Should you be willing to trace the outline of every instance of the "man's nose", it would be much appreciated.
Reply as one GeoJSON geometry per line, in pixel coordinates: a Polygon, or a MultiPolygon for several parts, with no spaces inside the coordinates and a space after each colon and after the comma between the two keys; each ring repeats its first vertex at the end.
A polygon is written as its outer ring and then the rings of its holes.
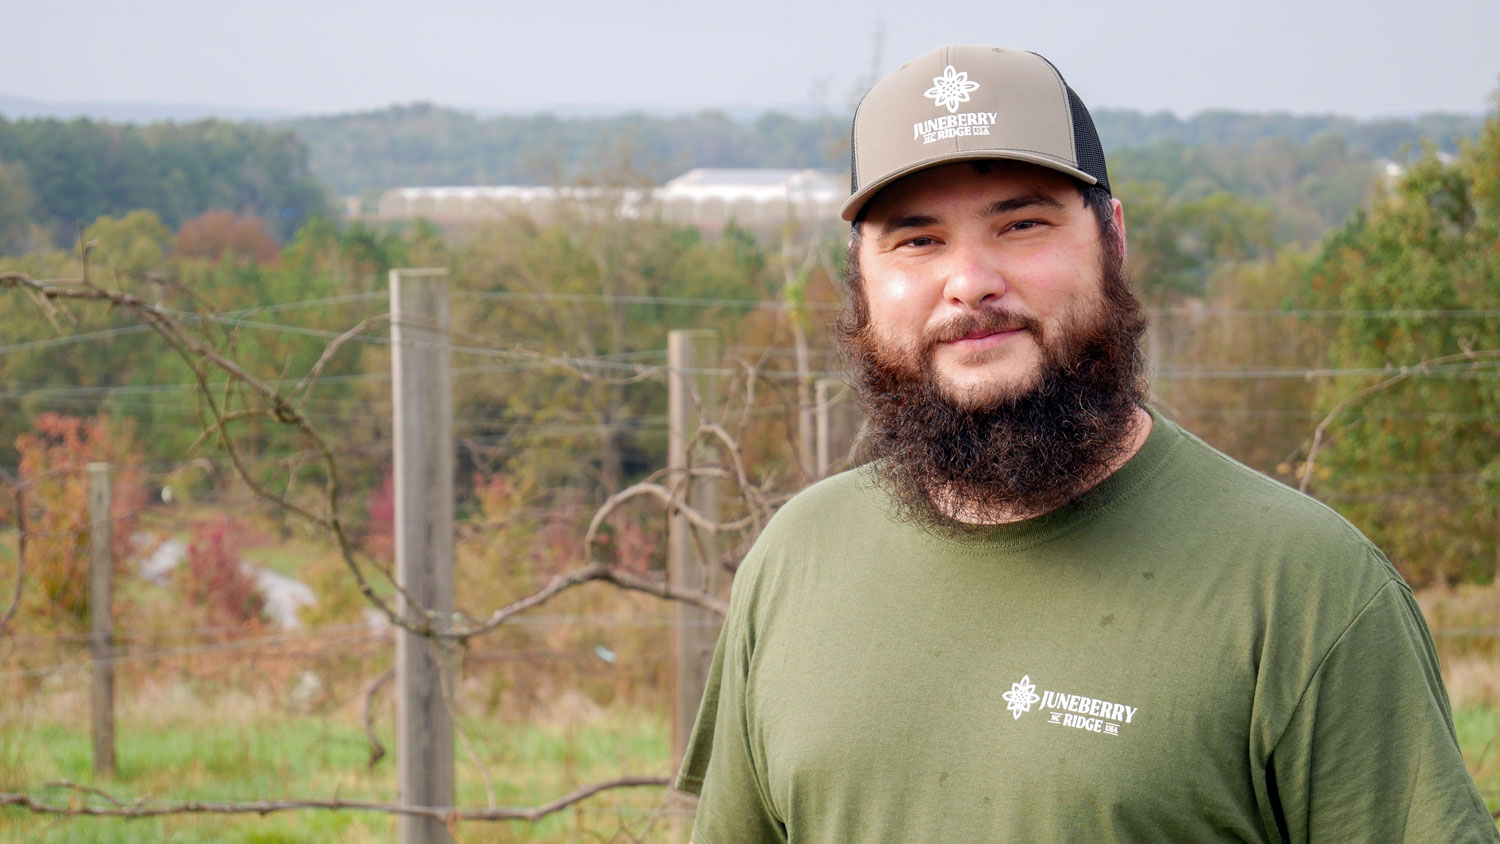
{"type": "Polygon", "coordinates": [[[945,281],[944,298],[952,304],[973,309],[984,307],[995,303],[1009,290],[1004,274],[992,255],[980,246],[960,246],[951,251],[951,261],[945,281]]]}

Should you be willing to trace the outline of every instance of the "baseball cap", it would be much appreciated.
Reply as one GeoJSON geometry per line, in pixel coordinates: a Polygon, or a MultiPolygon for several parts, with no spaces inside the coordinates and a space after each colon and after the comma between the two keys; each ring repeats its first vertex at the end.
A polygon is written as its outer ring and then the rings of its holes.
{"type": "Polygon", "coordinates": [[[1088,184],[1110,189],[1101,143],[1088,110],[1052,64],[1036,53],[999,47],[975,45],[947,45],[908,62],[876,84],[861,100],[853,119],[851,147],[851,196],[841,207],[841,218],[852,222],[866,202],[890,183],[925,168],[953,162],[986,159],[1004,159],[1028,162],[1063,172],[1088,184]]]}

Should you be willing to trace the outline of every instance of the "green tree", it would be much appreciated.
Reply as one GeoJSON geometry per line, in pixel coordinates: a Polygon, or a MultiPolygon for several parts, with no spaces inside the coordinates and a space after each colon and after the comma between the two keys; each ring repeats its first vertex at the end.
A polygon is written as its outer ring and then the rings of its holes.
{"type": "Polygon", "coordinates": [[[1183,300],[1152,315],[1150,347],[1155,353],[1159,370],[1152,386],[1155,399],[1178,421],[1211,444],[1251,467],[1295,485],[1290,458],[1304,444],[1315,417],[1316,383],[1301,377],[1273,377],[1276,371],[1294,372],[1327,366],[1327,320],[1306,317],[1286,308],[1303,282],[1310,256],[1297,249],[1283,249],[1270,259],[1224,263],[1213,271],[1202,300],[1183,300]]]}
{"type": "Polygon", "coordinates": [[[1500,566],[1500,391],[1495,388],[1500,370],[1500,321],[1493,308],[1500,299],[1500,117],[1491,117],[1478,140],[1466,145],[1455,163],[1446,163],[1431,149],[1370,207],[1328,240],[1307,274],[1303,301],[1314,307],[1346,309],[1329,350],[1333,362],[1350,373],[1329,382],[1319,396],[1320,411],[1340,410],[1311,480],[1312,488],[1373,534],[1414,581],[1490,580],[1500,566]],[[1400,379],[1398,369],[1436,360],[1443,361],[1400,379]],[[1339,403],[1367,391],[1357,402],[1339,403]]]}
{"type": "MultiPolygon", "coordinates": [[[[218,258],[162,254],[173,237],[151,211],[139,211],[98,220],[85,234],[92,242],[90,276],[95,283],[118,288],[177,310],[205,342],[225,351],[263,379],[296,381],[315,365],[331,338],[386,309],[383,293],[389,267],[417,262],[448,262],[432,228],[418,225],[401,234],[352,225],[341,230],[329,222],[310,222],[286,248],[284,260],[262,264],[241,261],[228,253],[218,258]]],[[[73,306],[48,314],[27,296],[7,290],[0,304],[0,465],[15,465],[14,441],[44,411],[97,412],[151,434],[140,444],[147,458],[156,462],[182,461],[202,431],[201,406],[194,399],[192,371],[153,333],[116,310],[73,306]]],[[[379,438],[384,428],[378,409],[387,402],[389,385],[379,377],[388,368],[389,348],[373,343],[352,343],[326,363],[322,371],[332,379],[313,388],[305,409],[314,420],[368,442],[379,438]]],[[[39,279],[78,279],[84,272],[77,254],[48,249],[0,260],[0,272],[15,271],[39,279]]],[[[240,424],[248,452],[285,477],[285,465],[274,467],[293,446],[276,437],[277,426],[249,421],[240,424]]],[[[357,474],[366,469],[355,460],[349,468],[357,474]]]]}
{"type": "Polygon", "coordinates": [[[469,420],[462,434],[473,442],[494,444],[492,468],[543,490],[611,491],[664,464],[665,379],[618,383],[639,365],[661,365],[670,328],[719,327],[729,348],[755,324],[741,309],[685,304],[673,300],[774,299],[766,256],[749,235],[732,227],[717,239],[651,221],[614,219],[580,212],[550,226],[518,218],[482,231],[455,258],[455,282],[466,319],[465,332],[516,356],[471,362],[495,375],[459,380],[459,403],[469,420]]]}
{"type": "Polygon", "coordinates": [[[144,209],[138,209],[119,217],[101,216],[83,232],[85,240],[94,244],[95,256],[117,272],[138,276],[161,266],[172,239],[172,234],[155,213],[144,209]]]}
{"type": "Polygon", "coordinates": [[[0,160],[0,255],[18,253],[28,250],[34,199],[22,167],[0,160]]]}
{"type": "Polygon", "coordinates": [[[1201,297],[1207,293],[1210,278],[1217,266],[1226,262],[1256,259],[1269,256],[1272,250],[1271,211],[1221,191],[1196,198],[1181,198],[1169,195],[1167,186],[1159,182],[1138,183],[1128,182],[1116,189],[1125,207],[1131,272],[1152,300],[1161,300],[1184,294],[1201,297]]]}
{"type": "Polygon", "coordinates": [[[281,240],[288,239],[306,220],[329,211],[323,189],[309,173],[306,147],[293,133],[252,125],[209,120],[182,125],[166,123],[146,126],[125,126],[84,120],[0,120],[0,159],[24,166],[35,202],[34,217],[49,230],[55,243],[67,244],[76,238],[78,223],[102,216],[120,216],[137,209],[151,209],[169,228],[214,207],[260,216],[281,240]]]}

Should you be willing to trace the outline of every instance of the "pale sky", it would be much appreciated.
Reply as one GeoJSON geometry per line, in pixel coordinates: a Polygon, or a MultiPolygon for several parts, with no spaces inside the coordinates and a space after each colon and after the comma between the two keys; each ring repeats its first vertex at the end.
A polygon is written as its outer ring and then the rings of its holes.
{"type": "Polygon", "coordinates": [[[1229,4],[1200,0],[1034,0],[930,0],[921,3],[784,0],[609,2],[602,0],[433,0],[425,3],[340,0],[262,0],[234,3],[170,0],[75,0],[66,3],[0,0],[0,27],[5,45],[0,94],[52,102],[205,104],[314,113],[360,110],[419,100],[483,110],[799,107],[848,109],[876,59],[875,34],[883,25],[880,73],[945,42],[966,41],[1036,50],[1052,60],[1091,108],[1167,109],[1185,117],[1208,108],[1376,116],[1438,111],[1481,112],[1493,108],[1490,96],[1500,85],[1500,0],[1266,0],[1229,4]]]}

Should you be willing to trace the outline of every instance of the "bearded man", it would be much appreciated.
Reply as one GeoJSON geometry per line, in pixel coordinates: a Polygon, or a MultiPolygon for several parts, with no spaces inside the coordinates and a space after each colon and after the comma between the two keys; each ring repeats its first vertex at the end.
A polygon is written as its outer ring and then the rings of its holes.
{"type": "Polygon", "coordinates": [[[907,63],[868,92],[854,116],[848,307],[837,327],[869,419],[865,466],[812,486],[778,512],[740,568],[679,789],[699,794],[695,842],[1149,842],[1500,841],[1461,757],[1430,637],[1409,589],[1378,549],[1329,509],[1221,455],[1144,404],[1143,314],[1125,275],[1125,214],[1110,192],[1102,149],[1085,106],[1045,58],[1018,50],[947,46],[907,63]]]}

